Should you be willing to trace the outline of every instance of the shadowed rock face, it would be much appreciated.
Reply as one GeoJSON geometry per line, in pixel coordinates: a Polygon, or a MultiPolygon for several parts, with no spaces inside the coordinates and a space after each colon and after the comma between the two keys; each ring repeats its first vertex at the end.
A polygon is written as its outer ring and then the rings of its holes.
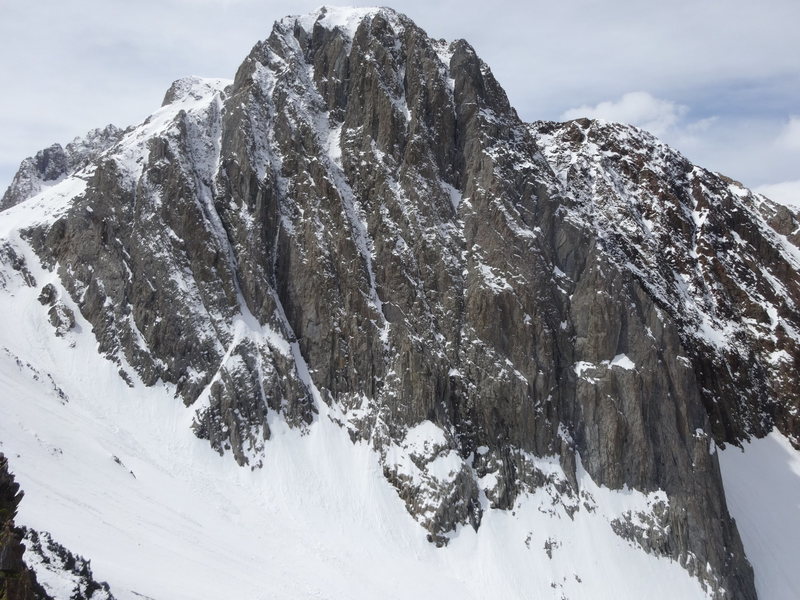
{"type": "Polygon", "coordinates": [[[28,568],[23,558],[25,547],[22,543],[22,531],[15,527],[14,520],[17,514],[18,506],[23,494],[8,467],[8,462],[4,455],[0,452],[0,597],[4,600],[50,600],[38,583],[35,574],[28,568]]]}
{"type": "MultiPolygon", "coordinates": [[[[570,510],[591,510],[590,501],[580,503],[576,472],[583,468],[602,486],[666,492],[669,501],[644,518],[614,521],[614,531],[649,551],[677,559],[719,598],[754,598],[753,576],[725,503],[714,447],[778,428],[798,443],[798,345],[800,289],[797,215],[689,162],[635,128],[589,122],[523,124],[488,68],[465,41],[433,41],[407,18],[387,9],[350,11],[346,19],[323,9],[309,17],[283,19],[247,56],[232,82],[186,79],[173,84],[161,109],[72,176],[84,182],[67,209],[23,232],[46,266],[54,269],[98,338],[100,351],[149,383],[169,381],[185,404],[196,407],[195,432],[242,465],[256,466],[270,436],[267,414],[278,413],[294,428],[310,424],[321,405],[355,439],[369,442],[381,458],[385,475],[437,545],[460,523],[479,527],[484,507],[511,509],[520,494],[544,487],[570,510]],[[545,475],[535,459],[557,455],[564,477],[545,475]],[[412,443],[423,425],[433,432],[424,444],[412,443]],[[446,474],[433,467],[444,459],[452,466],[446,474]]],[[[63,315],[54,323],[65,336],[74,322],[63,315]]]]}

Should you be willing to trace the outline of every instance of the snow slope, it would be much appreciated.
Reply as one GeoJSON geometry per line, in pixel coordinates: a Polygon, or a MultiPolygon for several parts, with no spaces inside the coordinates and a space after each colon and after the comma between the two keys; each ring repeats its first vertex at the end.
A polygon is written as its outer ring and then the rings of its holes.
{"type": "Polygon", "coordinates": [[[797,567],[797,544],[800,539],[800,455],[782,434],[776,431],[766,437],[745,443],[743,449],[731,445],[720,453],[720,462],[729,510],[736,521],[749,559],[754,568],[756,589],[761,600],[795,600],[800,592],[800,571],[797,567]]]}
{"type": "MultiPolygon", "coordinates": [[[[97,341],[76,309],[77,327],[62,338],[55,338],[44,307],[36,299],[40,286],[52,281],[65,304],[75,309],[54,275],[41,269],[33,253],[9,229],[5,229],[19,255],[23,253],[38,286],[28,288],[19,273],[4,267],[0,311],[6,317],[0,330],[0,444],[26,494],[18,519],[21,524],[51,532],[55,540],[90,559],[97,579],[107,580],[119,600],[149,597],[158,600],[221,598],[480,598],[579,597],[604,598],[706,598],[698,582],[676,563],[651,556],[614,534],[609,521],[626,513],[646,512],[664,497],[627,490],[614,492],[598,486],[579,468],[583,501],[595,509],[571,512],[543,487],[535,495],[523,497],[514,511],[487,510],[478,533],[467,527],[458,530],[447,547],[437,548],[425,539],[425,532],[408,514],[401,499],[382,475],[376,453],[365,444],[352,444],[345,432],[329,420],[327,405],[319,405],[320,416],[305,433],[286,427],[277,416],[269,423],[273,435],[266,448],[264,468],[252,471],[216,454],[205,441],[194,438],[189,427],[194,411],[174,398],[174,390],[165,385],[128,387],[117,373],[117,367],[97,354],[97,341]]],[[[558,460],[537,459],[541,468],[559,476],[558,460]]]]}

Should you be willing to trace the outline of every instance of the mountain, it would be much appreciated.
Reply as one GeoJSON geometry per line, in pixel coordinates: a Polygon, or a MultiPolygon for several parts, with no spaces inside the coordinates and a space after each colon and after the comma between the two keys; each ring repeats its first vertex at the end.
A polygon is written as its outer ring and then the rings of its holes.
{"type": "Polygon", "coordinates": [[[160,109],[135,128],[95,131],[83,141],[46,150],[23,162],[0,212],[0,302],[5,316],[0,384],[5,389],[0,440],[29,495],[28,525],[51,532],[88,557],[117,598],[193,598],[226,596],[321,597],[666,597],[754,598],[771,583],[758,583],[727,505],[717,450],[771,435],[795,453],[800,445],[800,216],[688,160],[640,129],[595,121],[523,123],[492,74],[467,42],[434,40],[406,17],[389,9],[321,9],[307,16],[284,18],[247,56],[232,81],[191,77],[173,83],[160,109]]]}
{"type": "Polygon", "coordinates": [[[113,125],[109,125],[104,128],[90,131],[85,138],[77,138],[63,148],[60,144],[55,144],[38,152],[34,157],[29,157],[23,161],[11,184],[0,200],[0,210],[10,207],[40,193],[45,189],[59,183],[68,176],[86,167],[103,152],[118,142],[124,132],[113,125]]]}

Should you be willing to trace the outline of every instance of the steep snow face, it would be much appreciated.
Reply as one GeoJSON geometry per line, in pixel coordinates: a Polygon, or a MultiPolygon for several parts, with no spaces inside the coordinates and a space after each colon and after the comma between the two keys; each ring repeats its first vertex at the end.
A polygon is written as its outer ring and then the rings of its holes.
{"type": "MultiPolygon", "coordinates": [[[[708,598],[699,583],[676,563],[650,556],[614,533],[612,522],[644,522],[667,501],[663,494],[610,489],[597,485],[579,468],[582,510],[556,492],[565,477],[557,459],[532,458],[548,478],[548,484],[519,498],[512,512],[488,509],[479,532],[461,526],[446,549],[432,546],[384,476],[377,454],[364,442],[353,444],[324,403],[318,420],[305,431],[289,428],[277,414],[270,417],[272,439],[261,470],[239,469],[189,432],[194,412],[174,400],[174,385],[145,386],[135,375],[129,386],[117,375],[117,367],[97,353],[90,323],[84,320],[55,275],[39,267],[33,254],[27,253],[29,273],[39,284],[52,283],[76,314],[77,325],[66,337],[53,339],[45,307],[37,301],[38,287],[29,287],[20,273],[4,269],[5,292],[0,297],[0,311],[16,315],[0,329],[0,448],[8,457],[25,492],[18,523],[49,532],[69,549],[90,558],[96,579],[107,581],[116,599],[164,598],[193,600],[226,597],[283,599],[320,596],[336,598],[520,598],[557,596],[604,598],[708,598]]],[[[72,581],[33,556],[29,561],[57,600],[70,598],[72,581]]],[[[415,427],[406,440],[412,453],[444,441],[442,432],[430,423],[415,427]]]]}
{"type": "Polygon", "coordinates": [[[750,560],[754,567],[756,587],[760,598],[774,600],[793,600],[800,588],[800,573],[796,567],[796,544],[800,536],[800,454],[780,432],[774,431],[764,438],[748,440],[741,448],[730,446],[720,453],[720,465],[730,510],[737,523],[750,560]]]}

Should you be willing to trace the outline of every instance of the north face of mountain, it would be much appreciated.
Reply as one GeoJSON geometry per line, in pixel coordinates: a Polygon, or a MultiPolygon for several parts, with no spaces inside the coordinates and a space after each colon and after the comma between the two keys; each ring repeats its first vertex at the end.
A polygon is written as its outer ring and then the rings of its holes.
{"type": "MultiPolygon", "coordinates": [[[[489,69],[464,40],[447,43],[431,39],[408,18],[388,9],[321,9],[309,16],[284,18],[248,55],[232,81],[189,78],[173,83],[160,109],[139,126],[106,137],[102,149],[51,188],[21,204],[17,199],[31,195],[15,178],[5,215],[22,234],[0,248],[3,263],[25,275],[22,245],[30,245],[46,269],[56,271],[60,284],[39,295],[57,334],[73,336],[76,308],[123,379],[173,385],[177,397],[195,410],[194,432],[241,465],[257,468],[268,449],[274,417],[304,431],[323,415],[379,454],[384,474],[436,545],[444,545],[461,524],[479,528],[486,510],[514,510],[522,498],[542,492],[568,521],[579,511],[606,513],[580,481],[585,472],[600,486],[643,494],[643,509],[607,517],[615,533],[646,551],[678,561],[716,598],[754,598],[753,575],[725,502],[715,446],[765,434],[775,425],[798,444],[800,287],[797,215],[703,169],[637,129],[588,121],[523,124],[489,69]]],[[[45,181],[51,172],[36,159],[35,176],[18,175],[19,181],[45,181]]]]}

